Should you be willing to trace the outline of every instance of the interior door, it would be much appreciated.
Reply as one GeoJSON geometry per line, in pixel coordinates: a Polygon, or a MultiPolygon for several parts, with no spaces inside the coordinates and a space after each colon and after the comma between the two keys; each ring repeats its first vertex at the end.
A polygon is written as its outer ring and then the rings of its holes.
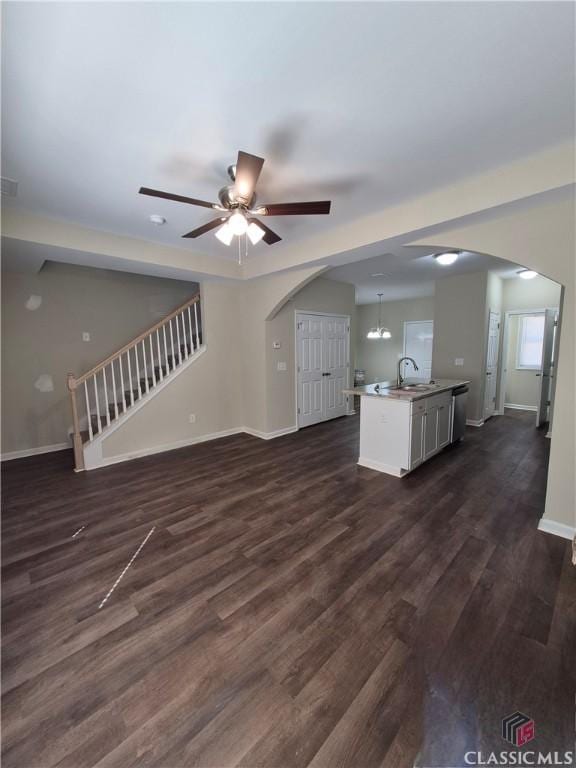
{"type": "Polygon", "coordinates": [[[349,357],[349,323],[348,318],[328,315],[297,313],[297,378],[298,426],[303,427],[345,415],[347,408],[347,401],[343,391],[348,385],[349,357]]]}
{"type": "Polygon", "coordinates": [[[324,364],[323,377],[325,381],[325,394],[324,399],[325,407],[324,420],[335,418],[345,415],[346,411],[346,398],[342,391],[347,387],[348,375],[348,365],[349,327],[347,318],[330,316],[323,316],[324,344],[324,364]]]}
{"type": "Polygon", "coordinates": [[[431,379],[433,334],[433,321],[406,321],[404,324],[404,356],[412,357],[417,363],[419,370],[414,372],[412,364],[406,361],[404,364],[403,377],[418,378],[428,381],[431,379]]]}
{"type": "Polygon", "coordinates": [[[548,421],[548,407],[550,400],[552,367],[553,363],[554,342],[557,316],[557,310],[552,310],[546,309],[545,316],[543,338],[541,367],[538,375],[540,376],[540,383],[536,421],[536,427],[540,426],[548,421]]]}
{"type": "Polygon", "coordinates": [[[497,380],[499,343],[500,333],[500,313],[490,310],[489,317],[486,359],[486,370],[484,396],[484,403],[483,416],[485,420],[494,415],[496,404],[495,404],[497,380]]]}
{"type": "Polygon", "coordinates": [[[297,388],[298,410],[298,425],[304,427],[323,421],[325,411],[324,398],[323,355],[323,344],[324,332],[322,316],[299,314],[297,321],[297,357],[298,363],[297,388]]]}

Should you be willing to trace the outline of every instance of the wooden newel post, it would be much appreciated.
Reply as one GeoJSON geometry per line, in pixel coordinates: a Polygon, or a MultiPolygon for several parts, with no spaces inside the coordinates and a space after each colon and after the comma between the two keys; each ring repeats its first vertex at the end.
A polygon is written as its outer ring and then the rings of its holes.
{"type": "Polygon", "coordinates": [[[69,373],[67,379],[67,385],[70,393],[73,421],[73,447],[76,471],[84,470],[84,464],[83,445],[79,426],[79,422],[76,398],[76,381],[73,373],[69,373]]]}

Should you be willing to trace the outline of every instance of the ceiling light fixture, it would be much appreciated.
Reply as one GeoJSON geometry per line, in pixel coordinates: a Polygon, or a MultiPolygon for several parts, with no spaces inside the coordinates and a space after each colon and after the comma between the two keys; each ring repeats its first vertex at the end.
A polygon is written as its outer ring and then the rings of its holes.
{"type": "Polygon", "coordinates": [[[379,272],[371,274],[371,276],[372,278],[383,277],[385,276],[385,273],[379,272]]]}
{"type": "Polygon", "coordinates": [[[166,223],[166,221],[165,217],[155,214],[153,214],[149,216],[149,221],[158,226],[162,225],[166,223]]]}
{"type": "Polygon", "coordinates": [[[370,329],[367,334],[367,339],[391,339],[391,333],[389,329],[382,326],[381,316],[382,300],[383,293],[378,293],[379,300],[378,319],[378,326],[370,329]]]}
{"type": "Polygon", "coordinates": [[[215,233],[216,238],[225,245],[229,246],[233,238],[234,234],[228,222],[228,221],[222,225],[215,233]]]}
{"type": "Polygon", "coordinates": [[[252,244],[255,245],[264,237],[265,233],[264,229],[254,222],[251,222],[247,229],[247,234],[252,244]]]}
{"type": "Polygon", "coordinates": [[[459,252],[443,252],[445,253],[435,254],[434,259],[443,266],[447,266],[451,265],[456,262],[459,256],[459,252]]]}
{"type": "Polygon", "coordinates": [[[517,273],[519,277],[523,279],[528,280],[532,279],[538,276],[538,273],[535,271],[527,269],[522,269],[524,270],[519,270],[517,273]]]}
{"type": "Polygon", "coordinates": [[[234,235],[240,236],[246,233],[248,228],[248,223],[246,217],[239,211],[237,211],[229,218],[228,223],[234,235]]]}

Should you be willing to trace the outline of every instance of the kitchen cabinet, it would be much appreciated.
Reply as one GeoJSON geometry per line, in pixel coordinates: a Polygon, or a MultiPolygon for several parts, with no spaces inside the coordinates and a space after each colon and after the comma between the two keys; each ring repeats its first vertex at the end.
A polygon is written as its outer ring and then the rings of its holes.
{"type": "Polygon", "coordinates": [[[451,426],[452,390],[413,400],[403,400],[390,397],[362,397],[361,408],[360,453],[359,464],[373,469],[400,477],[411,471],[440,451],[450,443],[451,426]]]}

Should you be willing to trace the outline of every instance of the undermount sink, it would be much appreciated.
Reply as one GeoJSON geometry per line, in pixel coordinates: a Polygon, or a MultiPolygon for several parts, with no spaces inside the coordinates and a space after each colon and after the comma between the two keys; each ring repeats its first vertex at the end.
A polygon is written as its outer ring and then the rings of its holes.
{"type": "Polygon", "coordinates": [[[427,391],[435,389],[439,387],[439,384],[404,384],[400,386],[396,386],[390,387],[391,390],[404,391],[408,392],[415,391],[427,391]]]}

